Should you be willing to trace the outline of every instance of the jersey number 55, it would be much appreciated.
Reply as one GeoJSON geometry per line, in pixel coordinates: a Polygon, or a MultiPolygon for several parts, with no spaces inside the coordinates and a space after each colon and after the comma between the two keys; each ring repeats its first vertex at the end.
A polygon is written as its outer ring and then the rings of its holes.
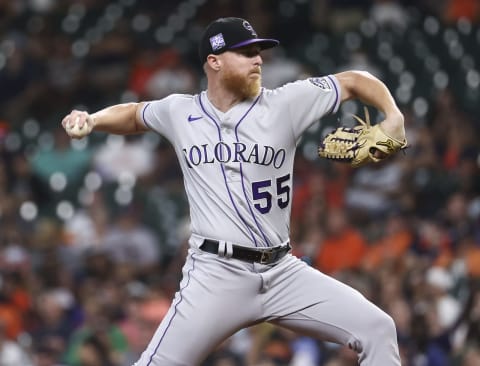
{"type": "MultiPolygon", "coordinates": [[[[263,214],[267,214],[271,210],[273,197],[272,193],[270,193],[270,189],[272,185],[272,179],[258,181],[252,183],[252,188],[253,200],[255,201],[254,206],[259,212],[263,214]]],[[[275,179],[276,191],[276,201],[279,208],[283,209],[288,206],[290,199],[290,187],[288,183],[290,179],[290,174],[286,175],[275,179]]]]}

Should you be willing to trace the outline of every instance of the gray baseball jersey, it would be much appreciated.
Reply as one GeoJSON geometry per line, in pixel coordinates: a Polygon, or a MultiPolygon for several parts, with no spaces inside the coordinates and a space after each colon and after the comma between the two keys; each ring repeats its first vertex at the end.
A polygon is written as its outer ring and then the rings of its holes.
{"type": "Polygon", "coordinates": [[[264,89],[256,99],[245,101],[235,106],[226,113],[222,113],[209,102],[206,92],[196,95],[172,95],[164,99],[146,104],[142,112],[143,120],[148,127],[166,137],[174,145],[184,176],[185,187],[189,201],[192,233],[203,237],[224,240],[247,246],[265,247],[272,246],[288,241],[291,200],[292,174],[295,149],[302,132],[324,115],[336,111],[339,104],[339,89],[335,77],[330,76],[323,78],[314,78],[289,84],[275,90],[264,89]]]}
{"type": "Polygon", "coordinates": [[[348,345],[360,353],[360,361],[370,365],[400,365],[398,353],[395,349],[395,329],[390,318],[354,290],[310,267],[290,254],[271,265],[243,262],[198,250],[204,239],[213,239],[222,243],[253,247],[272,247],[287,243],[289,239],[289,226],[292,195],[292,174],[295,150],[303,132],[324,115],[337,111],[340,101],[340,88],[334,75],[293,82],[274,90],[263,89],[257,98],[237,104],[224,114],[209,102],[206,91],[194,96],[175,94],[161,100],[144,103],[141,115],[146,126],[164,136],[173,144],[183,172],[185,188],[189,200],[192,236],[180,287],[168,312],[136,366],[190,366],[198,364],[221,341],[238,330],[263,320],[268,321],[321,338],[348,345]],[[388,334],[379,335],[373,342],[371,331],[377,322],[389,323],[388,334]]]}

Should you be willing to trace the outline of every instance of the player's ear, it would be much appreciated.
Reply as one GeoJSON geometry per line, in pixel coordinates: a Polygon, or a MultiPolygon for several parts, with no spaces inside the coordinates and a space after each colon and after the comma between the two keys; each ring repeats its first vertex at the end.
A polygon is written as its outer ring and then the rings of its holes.
{"type": "Polygon", "coordinates": [[[207,56],[207,64],[215,71],[219,71],[221,64],[220,60],[218,56],[213,54],[211,54],[207,56]]]}

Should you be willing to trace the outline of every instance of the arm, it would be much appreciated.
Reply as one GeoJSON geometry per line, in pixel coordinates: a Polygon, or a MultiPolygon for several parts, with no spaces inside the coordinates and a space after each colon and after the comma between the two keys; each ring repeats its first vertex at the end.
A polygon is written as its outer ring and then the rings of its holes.
{"type": "Polygon", "coordinates": [[[143,122],[140,113],[144,103],[126,103],[108,107],[92,114],[82,111],[74,110],[62,120],[62,125],[70,137],[75,138],[82,138],[94,130],[123,135],[141,133],[149,130],[143,122]]]}
{"type": "Polygon", "coordinates": [[[383,82],[367,72],[361,71],[346,71],[335,75],[341,87],[341,102],[352,99],[358,99],[366,104],[371,105],[381,111],[385,116],[385,120],[380,123],[382,128],[386,134],[393,137],[398,140],[403,141],[405,138],[404,119],[403,115],[397,106],[390,92],[383,82]]]}

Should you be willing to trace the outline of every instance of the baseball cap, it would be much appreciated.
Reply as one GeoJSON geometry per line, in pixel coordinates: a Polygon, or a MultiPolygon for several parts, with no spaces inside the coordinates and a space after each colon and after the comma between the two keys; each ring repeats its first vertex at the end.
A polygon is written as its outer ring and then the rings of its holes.
{"type": "Polygon", "coordinates": [[[268,39],[258,38],[257,34],[253,28],[247,20],[240,18],[230,17],[220,18],[210,23],[205,30],[202,36],[199,47],[199,53],[201,61],[205,62],[209,54],[220,54],[226,51],[252,44],[258,44],[262,50],[274,47],[278,45],[280,41],[273,39],[268,39]]]}

